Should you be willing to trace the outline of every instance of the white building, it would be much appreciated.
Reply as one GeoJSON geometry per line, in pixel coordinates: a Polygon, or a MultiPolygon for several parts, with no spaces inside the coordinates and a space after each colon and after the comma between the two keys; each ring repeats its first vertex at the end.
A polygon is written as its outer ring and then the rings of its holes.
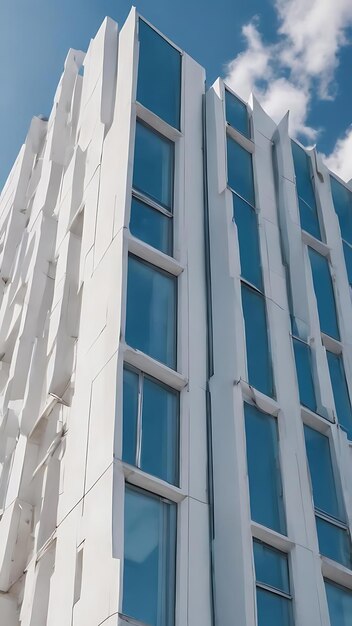
{"type": "Polygon", "coordinates": [[[70,50],[48,122],[35,117],[0,198],[0,262],[1,280],[0,333],[0,626],[298,626],[352,626],[352,563],[350,536],[352,517],[352,406],[352,300],[352,194],[347,185],[331,176],[314,150],[307,151],[289,139],[287,116],[277,127],[253,97],[248,107],[219,80],[205,93],[205,71],[132,10],[121,31],[107,17],[86,53],[70,50]]]}

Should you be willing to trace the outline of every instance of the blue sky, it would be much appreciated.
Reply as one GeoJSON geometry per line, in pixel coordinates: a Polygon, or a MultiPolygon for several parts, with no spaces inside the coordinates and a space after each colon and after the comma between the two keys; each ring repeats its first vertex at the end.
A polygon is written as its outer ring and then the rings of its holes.
{"type": "MultiPolygon", "coordinates": [[[[352,177],[352,45],[352,0],[197,0],[141,0],[136,2],[137,9],[156,26],[205,67],[209,84],[219,75],[226,76],[234,89],[246,99],[252,87],[271,116],[280,119],[287,108],[291,108],[291,131],[305,144],[317,143],[319,150],[328,156],[328,165],[347,180],[352,177]]],[[[0,132],[1,140],[0,163],[0,189],[24,140],[32,115],[48,115],[67,52],[70,47],[85,50],[107,14],[122,25],[132,4],[125,0],[2,0],[0,10],[0,132]]]]}

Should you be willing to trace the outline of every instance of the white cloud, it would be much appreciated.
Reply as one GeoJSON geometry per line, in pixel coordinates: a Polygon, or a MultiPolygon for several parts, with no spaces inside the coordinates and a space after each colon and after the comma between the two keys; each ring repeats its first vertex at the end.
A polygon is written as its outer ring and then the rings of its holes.
{"type": "Polygon", "coordinates": [[[228,74],[227,79],[229,83],[237,92],[241,97],[247,100],[254,86],[258,80],[263,79],[268,81],[271,76],[270,63],[271,51],[270,47],[264,45],[256,25],[257,21],[255,17],[251,22],[242,27],[242,33],[246,41],[247,48],[228,64],[227,71],[228,74]]]}
{"type": "Polygon", "coordinates": [[[313,90],[318,89],[319,96],[324,99],[332,99],[335,91],[333,81],[334,71],[338,64],[338,54],[341,46],[346,45],[346,30],[352,23],[352,0],[281,0],[276,0],[275,5],[279,22],[278,36],[276,41],[268,45],[264,44],[258,28],[258,18],[254,19],[242,29],[247,47],[227,65],[225,79],[234,90],[246,100],[251,90],[256,93],[265,110],[277,121],[290,109],[290,132],[294,135],[301,135],[310,141],[316,139],[318,133],[306,123],[312,99],[313,90]]]}
{"type": "Polygon", "coordinates": [[[352,24],[352,0],[293,0],[276,0],[276,7],[281,24],[278,32],[283,36],[284,60],[295,75],[300,75],[304,74],[311,78],[317,78],[320,88],[321,97],[329,98],[329,85],[338,62],[337,56],[340,47],[347,43],[345,33],[348,26],[352,24]]]}
{"type": "Polygon", "coordinates": [[[338,140],[332,152],[329,156],[325,156],[324,160],[329,169],[330,169],[342,178],[343,180],[348,181],[352,178],[352,125],[346,132],[344,136],[338,140]]]}
{"type": "Polygon", "coordinates": [[[290,132],[294,135],[304,135],[309,141],[314,141],[317,136],[317,131],[306,124],[307,115],[310,97],[308,91],[301,87],[284,78],[279,78],[269,83],[266,89],[263,93],[258,93],[260,101],[263,107],[272,118],[278,123],[285,113],[290,109],[290,116],[289,120],[290,128],[290,132]]]}

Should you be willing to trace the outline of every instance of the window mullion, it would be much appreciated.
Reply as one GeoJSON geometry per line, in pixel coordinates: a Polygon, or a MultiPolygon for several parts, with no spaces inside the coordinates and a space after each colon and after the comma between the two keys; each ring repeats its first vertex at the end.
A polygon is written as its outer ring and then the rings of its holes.
{"type": "Polygon", "coordinates": [[[137,430],[136,453],[136,465],[139,469],[141,466],[141,462],[142,440],[142,429],[143,427],[142,422],[143,400],[143,387],[144,377],[141,372],[139,376],[138,401],[137,426],[137,430]]]}

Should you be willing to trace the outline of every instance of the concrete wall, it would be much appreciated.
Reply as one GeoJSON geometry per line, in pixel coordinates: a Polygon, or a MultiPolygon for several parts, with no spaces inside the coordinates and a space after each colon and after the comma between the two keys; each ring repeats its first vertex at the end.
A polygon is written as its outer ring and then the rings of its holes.
{"type": "Polygon", "coordinates": [[[136,12],[132,10],[120,34],[114,22],[107,17],[85,53],[69,51],[48,122],[35,117],[24,145],[5,186],[0,201],[0,265],[1,269],[0,348],[1,421],[0,426],[0,510],[0,626],[97,626],[101,624],[117,624],[122,600],[123,520],[125,481],[137,484],[177,502],[179,525],[177,563],[176,624],[211,624],[205,399],[206,379],[206,292],[204,262],[202,102],[205,78],[203,69],[183,54],[182,133],[174,130],[135,101],[139,49],[136,12]],[[122,365],[128,361],[181,391],[181,483],[178,489],[122,464],[122,365]],[[129,227],[136,115],[176,142],[175,259],[166,256],[130,236],[129,227]],[[128,250],[178,276],[179,371],[173,371],[125,344],[124,333],[128,250]]]}
{"type": "Polygon", "coordinates": [[[337,217],[331,199],[329,173],[317,155],[311,151],[318,206],[326,234],[326,244],[318,242],[301,230],[287,116],[276,126],[252,96],[248,108],[253,140],[244,139],[235,129],[226,129],[223,84],[219,79],[207,93],[207,139],[210,223],[210,248],[214,350],[214,373],[210,380],[213,426],[215,534],[214,543],[217,617],[222,626],[231,626],[235,614],[239,623],[254,626],[256,622],[255,577],[252,549],[252,537],[289,553],[289,559],[295,624],[329,626],[329,617],[323,582],[323,575],[352,589],[352,572],[319,554],[303,431],[303,423],[329,435],[337,471],[341,477],[348,518],[351,522],[351,486],[346,480],[351,468],[351,446],[345,434],[334,421],[334,403],[324,346],[322,342],[307,250],[307,243],[324,254],[330,253],[347,379],[351,381],[349,361],[351,357],[350,333],[352,318],[351,302],[337,217]],[[244,324],[241,303],[241,274],[237,228],[233,218],[232,195],[226,180],[226,131],[253,155],[253,162],[260,248],[268,321],[268,330],[277,400],[266,397],[248,384],[244,324]],[[280,459],[287,524],[287,537],[251,522],[243,407],[244,399],[277,418],[280,450],[280,459]],[[293,353],[286,276],[290,279],[294,315],[312,349],[318,402],[322,417],[301,408],[293,353]]]}

